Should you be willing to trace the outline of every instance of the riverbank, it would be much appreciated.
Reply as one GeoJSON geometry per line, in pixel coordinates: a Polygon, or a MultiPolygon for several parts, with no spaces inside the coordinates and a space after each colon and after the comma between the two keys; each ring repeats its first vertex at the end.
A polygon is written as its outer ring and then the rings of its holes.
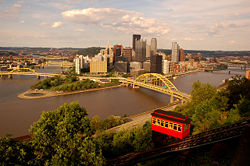
{"type": "Polygon", "coordinates": [[[36,99],[52,97],[58,96],[69,95],[81,93],[95,91],[103,90],[108,89],[115,88],[123,86],[124,85],[118,84],[120,85],[116,85],[104,87],[96,88],[81,90],[74,91],[68,92],[57,92],[46,90],[40,89],[42,90],[34,90],[30,89],[18,95],[17,97],[23,99],[36,99]],[[34,95],[34,96],[27,96],[30,94],[34,94],[34,95]],[[42,95],[36,96],[35,95],[35,94],[40,94],[42,95]]]}

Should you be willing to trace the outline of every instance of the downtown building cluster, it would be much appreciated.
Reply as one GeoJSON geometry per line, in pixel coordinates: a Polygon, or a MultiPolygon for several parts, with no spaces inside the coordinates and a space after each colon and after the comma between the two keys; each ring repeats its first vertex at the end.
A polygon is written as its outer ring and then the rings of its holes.
{"type": "MultiPolygon", "coordinates": [[[[147,41],[141,38],[141,35],[135,33],[132,38],[132,47],[124,47],[121,45],[114,45],[112,49],[110,45],[105,46],[107,48],[101,49],[98,54],[92,57],[80,55],[76,55],[75,62],[75,70],[78,75],[85,70],[83,69],[89,68],[90,73],[100,74],[104,74],[113,71],[119,73],[129,73],[132,75],[139,75],[146,72],[168,74],[174,74],[180,72],[184,72],[195,69],[199,68],[203,65],[191,58],[188,60],[184,59],[189,56],[194,56],[189,54],[185,55],[184,51],[177,42],[172,42],[172,51],[170,55],[166,55],[166,53],[157,51],[157,39],[152,37],[150,44],[147,44],[147,41]]],[[[196,55],[201,58],[201,55],[196,55]]]]}

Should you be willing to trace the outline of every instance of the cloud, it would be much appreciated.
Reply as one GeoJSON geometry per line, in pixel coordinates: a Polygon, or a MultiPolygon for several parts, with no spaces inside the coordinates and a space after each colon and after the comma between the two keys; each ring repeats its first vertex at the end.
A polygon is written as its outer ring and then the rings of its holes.
{"type": "Polygon", "coordinates": [[[19,3],[15,3],[15,5],[14,3],[12,7],[15,8],[21,8],[23,6],[19,3]]]}
{"type": "Polygon", "coordinates": [[[73,29],[77,32],[84,32],[86,30],[79,28],[77,29],[73,29]]]}
{"type": "Polygon", "coordinates": [[[47,22],[42,22],[38,25],[43,26],[50,24],[47,22]]]}
{"type": "MultiPolygon", "coordinates": [[[[18,17],[18,15],[20,12],[22,8],[23,0],[20,0],[16,2],[17,3],[11,4],[11,5],[4,8],[2,8],[4,9],[0,11],[0,18],[9,19],[14,17],[14,18],[18,17]]],[[[0,3],[1,5],[1,1],[0,3]]]]}
{"type": "Polygon", "coordinates": [[[189,41],[201,41],[205,39],[202,38],[197,38],[189,37],[185,37],[184,40],[189,41]]]}
{"type": "Polygon", "coordinates": [[[100,27],[109,28],[120,31],[125,31],[129,32],[147,34],[164,35],[168,33],[169,31],[168,25],[166,23],[159,19],[151,18],[146,18],[143,13],[133,11],[125,10],[110,8],[89,8],[80,10],[78,9],[70,10],[63,12],[62,13],[63,18],[64,18],[69,21],[76,23],[84,24],[88,25],[93,24],[100,26],[100,27]]]}
{"type": "Polygon", "coordinates": [[[24,20],[22,20],[18,23],[24,24],[24,20]]]}
{"type": "Polygon", "coordinates": [[[231,40],[230,42],[229,40],[229,44],[235,44],[237,42],[235,40],[231,40]]]}
{"type": "Polygon", "coordinates": [[[55,22],[50,26],[53,28],[57,28],[61,26],[62,26],[63,22],[57,21],[59,22],[55,22]]]}
{"type": "Polygon", "coordinates": [[[62,3],[51,2],[47,5],[49,5],[57,9],[63,10],[67,10],[73,7],[70,5],[69,5],[62,3]]]}

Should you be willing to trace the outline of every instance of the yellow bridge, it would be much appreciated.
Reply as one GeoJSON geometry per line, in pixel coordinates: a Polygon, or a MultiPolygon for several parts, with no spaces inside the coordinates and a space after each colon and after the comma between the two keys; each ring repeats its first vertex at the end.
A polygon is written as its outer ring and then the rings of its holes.
{"type": "Polygon", "coordinates": [[[153,73],[147,73],[139,76],[135,79],[125,79],[125,81],[126,83],[134,88],[137,86],[146,88],[159,92],[170,95],[171,96],[170,100],[171,104],[174,100],[174,98],[175,98],[182,101],[183,102],[185,102],[191,98],[192,97],[188,94],[181,92],[174,86],[172,82],[162,75],[161,74],[153,73]]]}
{"type": "Polygon", "coordinates": [[[73,65],[73,63],[66,61],[59,62],[55,62],[47,61],[47,62],[35,65],[37,67],[46,67],[50,66],[55,67],[72,67],[73,65]]]}
{"type": "Polygon", "coordinates": [[[33,69],[27,68],[17,68],[19,69],[15,69],[11,71],[0,71],[0,77],[5,76],[3,75],[8,75],[8,78],[12,78],[13,75],[32,75],[37,76],[38,79],[40,79],[40,76],[48,77],[52,77],[60,74],[52,73],[41,73],[37,72],[33,69]]]}

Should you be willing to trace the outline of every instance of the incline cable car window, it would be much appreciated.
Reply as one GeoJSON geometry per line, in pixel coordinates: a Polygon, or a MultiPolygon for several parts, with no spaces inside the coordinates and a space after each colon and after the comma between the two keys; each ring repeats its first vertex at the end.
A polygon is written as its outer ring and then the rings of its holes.
{"type": "Polygon", "coordinates": [[[178,131],[181,132],[182,130],[182,126],[180,125],[178,125],[178,131]]]}
{"type": "Polygon", "coordinates": [[[160,125],[160,119],[157,119],[157,125],[160,125]]]}
{"type": "Polygon", "coordinates": [[[177,130],[177,124],[174,123],[174,125],[173,129],[176,130],[177,130]]]}
{"type": "Polygon", "coordinates": [[[161,126],[164,126],[164,120],[161,120],[161,126]]]}
{"type": "Polygon", "coordinates": [[[171,121],[169,124],[169,129],[172,129],[173,127],[173,123],[171,121]]]}
{"type": "Polygon", "coordinates": [[[153,122],[154,125],[156,123],[156,119],[154,117],[152,122],[153,122]]]}
{"type": "Polygon", "coordinates": [[[165,121],[165,127],[168,128],[168,123],[169,122],[165,121]]]}

